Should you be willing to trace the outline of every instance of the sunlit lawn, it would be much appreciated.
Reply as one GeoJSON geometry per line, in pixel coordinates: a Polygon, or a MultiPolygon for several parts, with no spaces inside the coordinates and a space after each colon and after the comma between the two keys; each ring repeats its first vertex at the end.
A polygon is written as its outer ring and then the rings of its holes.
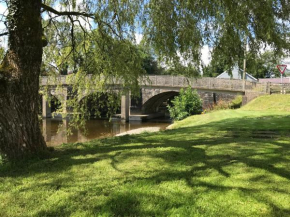
{"type": "Polygon", "coordinates": [[[290,113],[237,110],[232,110],[215,112],[204,115],[189,118],[175,125],[176,129],[158,133],[119,137],[101,140],[96,140],[89,143],[81,144],[67,145],[56,150],[49,159],[29,162],[17,167],[0,166],[0,216],[182,216],[290,216],[290,113]]]}

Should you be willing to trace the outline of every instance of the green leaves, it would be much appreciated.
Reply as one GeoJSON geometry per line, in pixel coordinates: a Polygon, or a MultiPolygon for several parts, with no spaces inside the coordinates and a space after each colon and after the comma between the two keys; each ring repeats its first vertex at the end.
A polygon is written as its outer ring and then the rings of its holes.
{"type": "Polygon", "coordinates": [[[274,52],[268,51],[260,55],[258,54],[249,53],[247,56],[247,72],[253,75],[254,77],[259,78],[263,78],[268,75],[269,77],[270,75],[271,74],[275,75],[279,77],[281,75],[280,74],[276,67],[279,64],[281,64],[281,56],[277,55],[276,56],[274,52]]]}
{"type": "Polygon", "coordinates": [[[189,86],[186,90],[182,89],[180,90],[180,94],[172,100],[172,106],[168,105],[169,113],[170,113],[170,117],[175,120],[181,120],[187,117],[188,116],[196,114],[200,114],[202,111],[202,102],[196,90],[192,90],[189,86]]]}
{"type": "MultiPolygon", "coordinates": [[[[213,59],[218,59],[228,68],[232,67],[244,54],[244,43],[246,37],[249,46],[250,52],[257,53],[260,49],[266,45],[271,46],[277,53],[281,53],[285,51],[290,51],[289,35],[290,31],[289,26],[289,21],[290,7],[286,0],[271,0],[259,1],[245,0],[241,1],[217,0],[188,0],[184,1],[172,0],[129,1],[117,0],[113,1],[105,0],[97,1],[83,0],[81,9],[75,0],[61,1],[65,6],[70,7],[74,10],[80,10],[85,13],[95,14],[95,20],[91,22],[92,28],[101,34],[118,40],[123,40],[134,41],[136,32],[142,33],[145,45],[154,49],[158,57],[168,64],[175,62],[183,63],[186,67],[189,63],[194,66],[200,66],[201,49],[205,44],[213,49],[213,59]]],[[[121,60],[125,56],[121,55],[116,57],[121,60]]],[[[103,43],[103,38],[97,43],[103,43]]],[[[63,28],[64,31],[70,31],[69,29],[63,28]]],[[[77,18],[82,20],[81,16],[77,18]]]]}
{"type": "Polygon", "coordinates": [[[248,42],[250,51],[257,53],[264,45],[271,45],[276,52],[283,52],[283,50],[290,50],[289,43],[289,6],[283,1],[278,0],[258,1],[252,1],[248,0],[242,1],[230,1],[226,0],[222,1],[175,1],[171,0],[161,1],[153,0],[148,3],[147,10],[147,18],[143,25],[148,44],[154,45],[159,55],[166,56],[168,62],[174,60],[180,55],[184,59],[198,64],[200,59],[200,50],[202,46],[206,44],[213,48],[213,58],[223,59],[224,64],[231,68],[243,55],[244,46],[244,38],[246,37],[248,42]]]}

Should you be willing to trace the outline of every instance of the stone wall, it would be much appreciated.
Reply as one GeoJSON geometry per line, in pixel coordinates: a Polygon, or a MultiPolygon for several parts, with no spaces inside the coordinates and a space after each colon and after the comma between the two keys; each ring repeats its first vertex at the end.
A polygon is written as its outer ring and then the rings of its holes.
{"type": "Polygon", "coordinates": [[[254,99],[260,96],[265,95],[267,94],[265,93],[258,92],[246,91],[244,96],[243,97],[242,105],[244,106],[245,105],[254,99]]]}
{"type": "Polygon", "coordinates": [[[220,93],[208,92],[198,91],[198,92],[201,97],[203,101],[203,108],[206,109],[212,108],[212,106],[220,101],[230,102],[235,99],[235,97],[239,94],[235,93],[220,93]]]}
{"type": "Polygon", "coordinates": [[[202,100],[203,104],[203,109],[206,109],[210,107],[214,104],[214,96],[212,92],[206,92],[198,91],[198,93],[200,96],[202,100]]]}
{"type": "MultiPolygon", "coordinates": [[[[237,92],[239,91],[243,91],[243,80],[227,79],[222,79],[206,77],[200,78],[189,78],[181,76],[157,75],[152,75],[154,76],[149,76],[146,78],[141,79],[139,83],[140,83],[141,86],[147,86],[152,87],[157,86],[162,87],[160,86],[173,87],[181,87],[185,88],[189,86],[193,88],[207,90],[216,90],[233,91],[237,92]]],[[[251,89],[256,88],[256,83],[252,82],[247,82],[247,88],[251,89]]]]}

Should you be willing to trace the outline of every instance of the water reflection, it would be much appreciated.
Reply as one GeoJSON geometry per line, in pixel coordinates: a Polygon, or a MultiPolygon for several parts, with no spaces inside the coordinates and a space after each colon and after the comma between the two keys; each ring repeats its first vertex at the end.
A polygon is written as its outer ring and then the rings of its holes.
{"type": "Polygon", "coordinates": [[[86,123],[87,130],[86,134],[80,130],[73,130],[71,135],[67,135],[67,129],[69,121],[68,119],[58,120],[60,119],[42,119],[42,125],[43,135],[46,142],[48,146],[57,146],[63,143],[67,143],[84,142],[92,139],[109,137],[132,130],[140,128],[149,127],[160,127],[161,130],[163,130],[170,124],[170,120],[158,120],[147,122],[140,122],[136,121],[128,123],[123,122],[119,120],[114,120],[110,122],[107,120],[91,120],[86,123]]]}

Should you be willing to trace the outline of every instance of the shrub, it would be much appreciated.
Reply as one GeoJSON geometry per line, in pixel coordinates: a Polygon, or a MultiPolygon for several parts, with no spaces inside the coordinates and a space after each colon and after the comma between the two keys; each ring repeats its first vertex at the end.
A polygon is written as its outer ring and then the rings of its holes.
{"type": "Polygon", "coordinates": [[[230,103],[228,101],[220,100],[222,99],[218,100],[218,102],[214,105],[213,106],[211,109],[212,110],[222,110],[229,109],[230,107],[230,103]]]}
{"type": "Polygon", "coordinates": [[[218,100],[218,102],[216,104],[209,108],[211,110],[219,110],[232,109],[236,109],[241,107],[242,103],[242,97],[243,96],[239,95],[237,96],[236,96],[234,100],[230,101],[232,102],[221,100],[223,99],[218,100]]]}
{"type": "Polygon", "coordinates": [[[233,100],[232,101],[230,105],[230,108],[235,109],[240,108],[242,104],[242,95],[237,95],[239,96],[235,96],[237,97],[233,100]]]}
{"type": "Polygon", "coordinates": [[[181,88],[179,96],[176,96],[172,101],[172,106],[169,105],[167,106],[169,110],[170,116],[173,120],[181,120],[187,117],[188,116],[196,114],[200,114],[202,111],[202,101],[196,90],[192,90],[190,86],[186,90],[182,89],[181,88]]]}

